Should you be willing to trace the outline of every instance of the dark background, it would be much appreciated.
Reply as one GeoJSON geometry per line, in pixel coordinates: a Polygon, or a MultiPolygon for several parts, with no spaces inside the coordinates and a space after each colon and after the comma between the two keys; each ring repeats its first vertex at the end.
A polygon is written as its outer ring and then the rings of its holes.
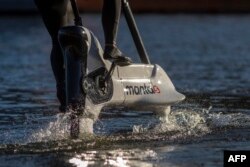
{"type": "MultiPolygon", "coordinates": [[[[153,12],[176,13],[231,13],[246,13],[250,12],[250,0],[129,0],[134,12],[153,12]]],[[[0,13],[19,12],[33,12],[36,10],[34,5],[33,0],[0,0],[1,5],[0,6],[0,13]]],[[[77,0],[79,7],[82,12],[96,12],[100,11],[102,4],[102,0],[77,0]]]]}

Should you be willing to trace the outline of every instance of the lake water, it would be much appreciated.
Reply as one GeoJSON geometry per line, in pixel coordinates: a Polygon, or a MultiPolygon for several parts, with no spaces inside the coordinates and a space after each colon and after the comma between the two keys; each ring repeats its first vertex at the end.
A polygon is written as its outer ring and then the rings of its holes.
{"type": "MultiPolygon", "coordinates": [[[[49,62],[50,39],[39,16],[12,17],[0,16],[0,135],[0,166],[7,167],[62,167],[75,166],[79,167],[88,166],[141,166],[145,167],[158,166],[170,167],[223,166],[223,150],[250,150],[250,15],[150,15],[135,15],[152,62],[160,65],[166,70],[175,85],[176,89],[187,96],[185,101],[172,107],[172,112],[167,121],[161,122],[150,112],[139,112],[122,110],[113,110],[103,111],[94,127],[95,135],[75,140],[70,139],[67,121],[64,116],[58,112],[58,104],[55,94],[55,83],[49,62]]],[[[127,55],[131,55],[134,61],[138,61],[137,54],[127,27],[125,21],[122,19],[118,39],[118,45],[127,55]]],[[[87,13],[84,17],[84,24],[90,29],[103,41],[100,15],[87,13]]]]}

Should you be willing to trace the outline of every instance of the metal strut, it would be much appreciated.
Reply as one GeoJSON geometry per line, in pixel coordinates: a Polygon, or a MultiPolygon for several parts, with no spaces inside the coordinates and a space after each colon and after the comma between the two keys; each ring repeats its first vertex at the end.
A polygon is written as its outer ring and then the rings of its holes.
{"type": "Polygon", "coordinates": [[[80,15],[76,2],[76,0],[70,0],[73,12],[75,18],[74,21],[76,26],[83,26],[82,19],[80,16],[80,15]]]}
{"type": "Polygon", "coordinates": [[[138,29],[131,9],[128,1],[126,0],[122,0],[122,5],[124,14],[128,25],[133,38],[135,44],[141,60],[143,64],[150,64],[150,61],[146,50],[144,45],[140,34],[138,29]]]}

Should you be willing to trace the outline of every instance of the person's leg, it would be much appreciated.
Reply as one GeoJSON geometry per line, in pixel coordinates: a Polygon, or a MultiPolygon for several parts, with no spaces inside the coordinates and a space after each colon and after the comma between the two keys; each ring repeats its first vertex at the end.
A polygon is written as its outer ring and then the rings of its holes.
{"type": "Polygon", "coordinates": [[[64,68],[63,55],[57,38],[60,27],[68,25],[67,24],[67,20],[68,20],[67,16],[68,14],[67,9],[68,1],[70,0],[35,0],[35,2],[41,14],[46,27],[51,37],[52,41],[51,62],[53,72],[56,80],[57,92],[57,97],[61,104],[60,109],[62,111],[64,111],[65,105],[65,73],[64,68]]]}
{"type": "Polygon", "coordinates": [[[102,21],[104,33],[105,41],[104,58],[107,59],[119,59],[119,61],[125,61],[130,62],[131,60],[123,55],[117,47],[116,45],[116,41],[119,23],[121,11],[121,0],[104,0],[103,4],[102,15],[102,21]]]}
{"type": "Polygon", "coordinates": [[[105,44],[112,45],[116,45],[116,40],[118,29],[120,16],[121,10],[121,0],[104,0],[103,4],[102,17],[103,31],[104,29],[105,44]]]}

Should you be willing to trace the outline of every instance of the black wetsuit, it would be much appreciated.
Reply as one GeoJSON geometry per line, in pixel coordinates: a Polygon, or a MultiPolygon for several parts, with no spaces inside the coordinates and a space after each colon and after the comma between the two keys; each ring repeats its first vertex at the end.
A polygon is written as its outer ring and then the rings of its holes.
{"type": "MultiPolygon", "coordinates": [[[[59,44],[57,34],[58,36],[58,30],[63,26],[68,26],[68,20],[74,18],[69,18],[70,15],[68,9],[69,0],[34,0],[39,10],[42,15],[43,20],[50,35],[52,39],[52,43],[53,45],[51,53],[51,63],[52,67],[55,77],[57,85],[57,96],[61,104],[61,110],[63,110],[65,103],[65,75],[63,65],[64,67],[63,59],[63,55],[59,44]]],[[[103,0],[102,21],[105,39],[105,44],[110,45],[115,45],[120,15],[121,9],[121,0],[103,0]]]]}

